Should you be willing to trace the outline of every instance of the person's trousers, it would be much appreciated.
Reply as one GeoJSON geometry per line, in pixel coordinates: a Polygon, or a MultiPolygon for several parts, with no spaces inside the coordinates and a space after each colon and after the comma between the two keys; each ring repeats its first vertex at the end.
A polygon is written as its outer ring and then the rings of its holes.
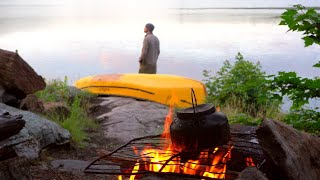
{"type": "Polygon", "coordinates": [[[139,73],[150,74],[156,74],[157,70],[157,67],[155,63],[155,65],[151,64],[146,64],[140,63],[140,66],[139,73]]]}

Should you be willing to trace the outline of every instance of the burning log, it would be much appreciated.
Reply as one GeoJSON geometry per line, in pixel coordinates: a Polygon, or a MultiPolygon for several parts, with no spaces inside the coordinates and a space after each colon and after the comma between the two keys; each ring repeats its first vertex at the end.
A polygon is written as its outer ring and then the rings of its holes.
{"type": "Polygon", "coordinates": [[[292,179],[303,180],[301,179],[315,180],[320,177],[320,138],[311,135],[297,130],[281,122],[268,119],[263,121],[263,122],[257,130],[258,139],[267,157],[267,162],[271,163],[270,169],[268,172],[272,173],[267,175],[272,179],[292,179]]]}
{"type": "Polygon", "coordinates": [[[14,135],[18,134],[25,125],[25,121],[23,120],[21,115],[16,116],[12,116],[8,113],[2,113],[4,114],[0,114],[0,141],[4,140],[14,135]]]}

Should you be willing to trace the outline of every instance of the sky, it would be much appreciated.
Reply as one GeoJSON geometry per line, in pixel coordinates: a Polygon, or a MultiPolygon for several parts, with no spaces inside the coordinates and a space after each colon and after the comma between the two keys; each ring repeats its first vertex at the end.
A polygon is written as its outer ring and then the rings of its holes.
{"type": "Polygon", "coordinates": [[[291,6],[295,4],[302,4],[306,6],[320,6],[320,0],[160,0],[162,1],[156,0],[1,0],[0,5],[47,5],[56,4],[54,5],[88,6],[86,5],[93,6],[102,5],[115,7],[125,7],[136,8],[149,6],[150,7],[155,7],[176,8],[192,8],[225,7],[282,7],[291,6]]]}

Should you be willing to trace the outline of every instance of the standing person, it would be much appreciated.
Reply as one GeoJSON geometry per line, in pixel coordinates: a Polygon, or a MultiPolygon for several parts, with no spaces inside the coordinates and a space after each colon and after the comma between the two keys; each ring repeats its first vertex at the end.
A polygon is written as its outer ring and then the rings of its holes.
{"type": "Polygon", "coordinates": [[[153,36],[154,25],[150,23],[149,23],[145,25],[144,31],[146,34],[143,42],[143,46],[141,55],[139,59],[140,66],[139,73],[152,74],[156,74],[157,70],[157,63],[158,57],[160,53],[160,49],[159,45],[160,45],[158,38],[154,35],[153,36]]]}

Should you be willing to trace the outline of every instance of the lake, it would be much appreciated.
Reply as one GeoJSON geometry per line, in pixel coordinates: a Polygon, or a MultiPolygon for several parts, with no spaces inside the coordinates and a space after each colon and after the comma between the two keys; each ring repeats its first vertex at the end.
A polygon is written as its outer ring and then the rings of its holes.
{"type": "Polygon", "coordinates": [[[319,69],[310,67],[320,60],[320,47],[314,46],[305,48],[300,33],[287,32],[287,27],[278,25],[280,21],[279,15],[285,10],[279,9],[214,9],[210,8],[200,9],[204,7],[212,7],[211,5],[196,7],[191,4],[184,4],[176,0],[174,5],[163,4],[158,8],[151,8],[150,2],[144,1],[147,5],[133,1],[128,1],[124,4],[114,3],[99,4],[100,0],[95,0],[96,3],[83,3],[77,6],[75,1],[53,3],[35,4],[4,2],[0,3],[0,48],[13,51],[18,50],[19,54],[41,75],[47,79],[69,77],[71,83],[82,77],[97,74],[126,73],[138,73],[138,61],[144,36],[143,30],[145,23],[152,22],[156,27],[154,34],[160,39],[161,47],[161,52],[158,62],[158,73],[181,75],[199,80],[203,80],[202,71],[206,69],[215,72],[222,66],[224,60],[234,61],[234,58],[238,52],[242,53],[245,59],[261,63],[263,70],[269,74],[281,71],[297,71],[300,76],[309,77],[319,76],[319,69]]]}

